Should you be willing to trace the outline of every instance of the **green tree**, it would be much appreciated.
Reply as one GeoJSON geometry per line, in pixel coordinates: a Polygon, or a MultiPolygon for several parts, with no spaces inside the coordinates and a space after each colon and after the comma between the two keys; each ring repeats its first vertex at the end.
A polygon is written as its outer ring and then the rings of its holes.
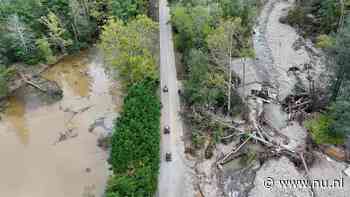
{"type": "Polygon", "coordinates": [[[321,2],[320,0],[320,5],[319,14],[321,18],[321,27],[324,32],[328,33],[334,31],[336,31],[338,24],[341,12],[339,2],[339,0],[322,0],[321,2]]]}
{"type": "Polygon", "coordinates": [[[157,24],[147,17],[145,16],[140,16],[126,24],[121,20],[112,18],[104,28],[101,37],[101,47],[104,51],[106,61],[111,65],[117,68],[120,76],[124,79],[125,85],[129,85],[147,78],[158,79],[157,53],[156,53],[158,45],[156,42],[157,38],[158,28],[157,24]]]}
{"type": "Polygon", "coordinates": [[[146,0],[112,0],[111,3],[111,11],[113,16],[117,16],[116,17],[125,21],[129,19],[130,18],[135,17],[138,15],[145,14],[147,13],[147,9],[148,3],[146,0]]]}
{"type": "Polygon", "coordinates": [[[256,16],[257,9],[256,7],[257,1],[255,0],[219,0],[221,9],[222,7],[224,17],[228,18],[233,17],[241,17],[243,26],[248,26],[250,31],[252,27],[253,27],[256,16]]]}
{"type": "Polygon", "coordinates": [[[188,73],[186,79],[184,83],[184,97],[189,104],[191,105],[195,104],[200,106],[206,104],[207,100],[206,99],[209,92],[209,91],[206,86],[208,81],[209,67],[209,61],[207,56],[202,51],[194,49],[192,49],[189,54],[191,58],[188,62],[188,68],[189,66],[188,73]]]}
{"type": "Polygon", "coordinates": [[[108,183],[106,196],[111,197],[136,197],[153,196],[157,186],[157,181],[160,159],[159,155],[160,135],[160,100],[156,93],[159,84],[151,79],[146,79],[132,85],[128,90],[127,95],[124,99],[123,109],[116,121],[111,140],[111,149],[109,161],[113,169],[114,174],[108,183]]]}
{"type": "Polygon", "coordinates": [[[42,17],[41,20],[44,25],[48,28],[49,32],[49,39],[53,46],[58,47],[61,52],[65,52],[66,51],[66,47],[72,45],[72,41],[70,38],[66,38],[65,35],[67,30],[63,27],[61,20],[58,18],[56,14],[51,11],[50,11],[47,16],[42,17]]]}
{"type": "Polygon", "coordinates": [[[197,48],[206,48],[206,44],[205,40],[207,36],[210,32],[215,21],[215,18],[212,17],[208,11],[207,7],[204,6],[188,7],[179,4],[173,7],[171,12],[172,16],[171,20],[174,27],[176,33],[175,38],[177,48],[182,52],[187,53],[186,49],[197,48]]]}
{"type": "Polygon", "coordinates": [[[330,111],[329,115],[332,119],[333,120],[331,124],[330,125],[330,131],[331,135],[335,136],[339,136],[343,138],[350,134],[350,103],[349,99],[343,97],[339,99],[334,103],[333,103],[329,111],[330,111]]]}
{"type": "Polygon", "coordinates": [[[46,63],[50,64],[54,63],[56,59],[50,47],[50,43],[49,43],[47,38],[45,37],[36,40],[36,44],[39,51],[40,55],[45,61],[46,63]]]}
{"type": "Polygon", "coordinates": [[[16,14],[9,16],[7,23],[7,35],[9,39],[12,43],[12,47],[16,57],[19,58],[16,60],[23,60],[29,62],[32,60],[33,56],[36,52],[35,39],[35,37],[31,29],[23,23],[17,14],[16,14]]]}
{"type": "Polygon", "coordinates": [[[328,51],[329,56],[331,60],[329,63],[329,67],[334,70],[335,79],[332,86],[332,100],[335,101],[340,94],[341,87],[342,87],[345,81],[349,80],[350,74],[350,49],[349,51],[350,45],[350,17],[344,27],[337,34],[335,39],[335,43],[332,46],[328,51]]]}
{"type": "Polygon", "coordinates": [[[0,64],[0,98],[1,98],[7,95],[8,91],[8,80],[10,79],[12,71],[8,68],[3,65],[0,64]]]}
{"type": "Polygon", "coordinates": [[[240,18],[232,18],[225,20],[221,21],[220,25],[208,36],[207,41],[209,48],[211,56],[218,66],[222,71],[229,74],[227,85],[227,108],[229,113],[231,110],[231,106],[232,84],[232,72],[231,68],[232,58],[237,57],[243,57],[252,56],[250,48],[250,43],[244,32],[246,31],[242,25],[240,18]]]}

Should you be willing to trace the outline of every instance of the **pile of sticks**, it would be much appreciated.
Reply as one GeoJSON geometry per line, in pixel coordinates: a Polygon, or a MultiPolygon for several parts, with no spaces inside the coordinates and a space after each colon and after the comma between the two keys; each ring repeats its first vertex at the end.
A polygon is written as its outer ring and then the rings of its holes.
{"type": "Polygon", "coordinates": [[[305,113],[306,115],[308,111],[311,111],[312,105],[312,100],[307,92],[302,94],[294,95],[289,95],[282,103],[283,110],[289,114],[288,120],[291,121],[296,120],[299,122],[301,122],[305,117],[305,113]]]}

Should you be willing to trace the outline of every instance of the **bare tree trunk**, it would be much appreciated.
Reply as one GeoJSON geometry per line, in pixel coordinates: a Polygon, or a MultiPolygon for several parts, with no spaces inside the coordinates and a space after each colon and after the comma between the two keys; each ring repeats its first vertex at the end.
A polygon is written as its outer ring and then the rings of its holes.
{"type": "Polygon", "coordinates": [[[338,25],[338,31],[337,29],[338,33],[342,28],[344,24],[344,23],[345,7],[344,2],[343,0],[339,0],[340,6],[341,6],[340,10],[341,8],[340,13],[340,17],[338,25]]]}
{"type": "Polygon", "coordinates": [[[159,0],[149,0],[148,4],[149,8],[148,10],[148,14],[154,21],[158,21],[158,10],[159,0]]]}
{"type": "Polygon", "coordinates": [[[246,70],[245,72],[246,67],[245,62],[245,58],[243,58],[243,63],[242,61],[243,69],[242,83],[243,89],[243,100],[245,100],[245,74],[246,70]]]}
{"type": "Polygon", "coordinates": [[[232,50],[230,47],[229,52],[229,63],[228,68],[229,76],[228,91],[228,114],[230,113],[231,109],[231,96],[232,76],[231,66],[232,60],[232,50]]]}
{"type": "Polygon", "coordinates": [[[343,66],[341,67],[337,73],[336,78],[336,80],[333,85],[332,90],[332,95],[331,99],[332,101],[336,101],[338,96],[339,96],[340,89],[343,83],[345,74],[344,71],[344,70],[343,66]]]}
{"type": "Polygon", "coordinates": [[[88,2],[86,0],[82,0],[83,8],[84,6],[85,15],[90,15],[90,10],[89,9],[88,2]]]}
{"type": "Polygon", "coordinates": [[[72,23],[72,25],[71,23],[74,35],[76,41],[78,41],[78,34],[75,24],[72,23]]]}

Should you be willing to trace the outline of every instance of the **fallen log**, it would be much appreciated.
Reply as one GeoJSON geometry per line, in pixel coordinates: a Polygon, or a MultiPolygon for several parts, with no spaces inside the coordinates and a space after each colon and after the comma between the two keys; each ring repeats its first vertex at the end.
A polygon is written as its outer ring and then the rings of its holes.
{"type": "Polygon", "coordinates": [[[29,85],[30,85],[35,88],[36,88],[45,93],[47,92],[47,91],[43,89],[38,85],[31,81],[26,78],[26,76],[25,76],[20,73],[19,74],[23,81],[29,85]]]}
{"type": "Polygon", "coordinates": [[[205,197],[205,196],[200,186],[200,184],[197,184],[197,186],[199,193],[201,196],[201,197],[205,197]]]}
{"type": "Polygon", "coordinates": [[[230,157],[232,155],[238,152],[251,138],[250,135],[247,139],[236,148],[227,154],[219,161],[219,165],[223,165],[224,164],[226,159],[230,157]]]}
{"type": "Polygon", "coordinates": [[[292,109],[296,109],[296,108],[304,106],[311,103],[311,101],[307,101],[299,104],[295,104],[297,105],[292,106],[292,109]]]}
{"type": "MultiPolygon", "coordinates": [[[[299,154],[303,164],[306,174],[306,176],[309,182],[312,183],[311,180],[310,174],[309,173],[309,169],[305,160],[303,152],[302,152],[299,154]]],[[[313,188],[314,187],[310,187],[312,193],[312,197],[316,197],[316,193],[313,188]]]]}

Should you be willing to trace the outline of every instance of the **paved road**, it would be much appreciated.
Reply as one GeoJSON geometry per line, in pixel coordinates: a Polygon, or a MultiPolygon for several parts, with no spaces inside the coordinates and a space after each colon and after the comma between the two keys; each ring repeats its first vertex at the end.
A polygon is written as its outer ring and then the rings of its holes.
{"type": "Polygon", "coordinates": [[[160,0],[159,11],[160,35],[160,62],[161,88],[165,85],[169,88],[169,92],[167,93],[162,92],[161,99],[163,105],[161,123],[162,121],[162,128],[166,125],[170,125],[171,131],[169,135],[164,135],[162,131],[161,144],[161,160],[157,197],[193,197],[194,195],[192,189],[190,170],[185,159],[184,148],[184,144],[182,140],[183,131],[182,124],[179,113],[180,107],[179,97],[177,92],[178,88],[177,84],[174,49],[171,25],[167,24],[170,19],[169,9],[166,0],[160,0]],[[167,163],[164,159],[165,152],[172,152],[172,161],[167,163]]]}

